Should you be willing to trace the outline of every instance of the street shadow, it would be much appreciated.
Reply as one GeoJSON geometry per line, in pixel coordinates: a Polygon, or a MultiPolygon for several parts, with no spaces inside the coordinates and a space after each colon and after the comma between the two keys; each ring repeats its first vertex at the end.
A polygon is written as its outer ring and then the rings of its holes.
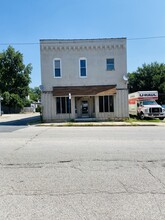
{"type": "Polygon", "coordinates": [[[13,120],[2,122],[0,122],[0,126],[28,126],[29,124],[33,124],[39,122],[40,120],[40,116],[38,115],[36,116],[34,116],[26,118],[21,119],[13,120]]]}

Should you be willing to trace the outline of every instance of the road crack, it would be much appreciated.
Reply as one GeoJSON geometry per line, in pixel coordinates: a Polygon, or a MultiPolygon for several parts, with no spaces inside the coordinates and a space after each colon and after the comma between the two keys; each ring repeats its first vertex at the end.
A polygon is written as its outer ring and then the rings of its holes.
{"type": "Polygon", "coordinates": [[[43,133],[49,129],[50,128],[47,128],[45,129],[40,132],[39,132],[33,136],[28,140],[21,146],[15,149],[14,151],[18,151],[22,149],[23,148],[24,148],[35,139],[41,135],[43,133]]]}
{"type": "Polygon", "coordinates": [[[51,197],[55,196],[56,197],[61,196],[65,197],[66,196],[70,196],[85,195],[83,196],[90,195],[102,194],[115,195],[165,195],[165,193],[149,192],[150,191],[142,192],[135,192],[117,191],[118,192],[103,191],[99,190],[91,192],[68,192],[64,193],[52,192],[53,191],[47,192],[43,192],[39,190],[33,191],[22,191],[22,193],[18,192],[15,189],[13,193],[12,192],[8,193],[4,193],[0,194],[0,197],[9,196],[53,196],[51,197]]]}
{"type": "Polygon", "coordinates": [[[165,187],[165,183],[162,182],[160,178],[156,177],[147,166],[144,166],[143,169],[146,169],[151,176],[163,186],[164,189],[165,187]]]}
{"type": "Polygon", "coordinates": [[[127,193],[130,193],[127,188],[127,187],[124,183],[119,180],[118,181],[123,187],[127,193]]]}

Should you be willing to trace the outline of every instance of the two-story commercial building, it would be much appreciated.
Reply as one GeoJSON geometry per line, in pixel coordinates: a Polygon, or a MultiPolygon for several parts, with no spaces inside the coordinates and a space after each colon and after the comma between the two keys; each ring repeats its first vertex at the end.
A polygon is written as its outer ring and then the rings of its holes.
{"type": "Polygon", "coordinates": [[[119,118],[128,118],[128,97],[127,82],[125,76],[127,73],[126,46],[126,38],[116,38],[114,39],[98,39],[66,40],[40,40],[41,65],[42,95],[43,118],[45,121],[62,120],[82,118],[95,118],[101,120],[119,118]]]}

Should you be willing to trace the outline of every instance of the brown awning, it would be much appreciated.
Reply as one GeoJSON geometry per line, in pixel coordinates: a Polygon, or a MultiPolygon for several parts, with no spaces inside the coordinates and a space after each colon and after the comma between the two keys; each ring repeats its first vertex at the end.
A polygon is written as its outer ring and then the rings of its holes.
{"type": "Polygon", "coordinates": [[[97,85],[99,86],[95,85],[97,86],[71,86],[57,87],[53,87],[53,96],[68,96],[70,92],[72,96],[87,96],[104,95],[112,95],[116,93],[116,85],[97,85]]]}

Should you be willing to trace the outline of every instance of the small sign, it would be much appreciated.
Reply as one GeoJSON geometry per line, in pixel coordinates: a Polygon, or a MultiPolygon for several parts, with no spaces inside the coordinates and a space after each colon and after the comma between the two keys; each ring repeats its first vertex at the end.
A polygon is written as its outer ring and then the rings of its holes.
{"type": "Polygon", "coordinates": [[[71,101],[71,93],[69,93],[69,98],[71,101]]]}

